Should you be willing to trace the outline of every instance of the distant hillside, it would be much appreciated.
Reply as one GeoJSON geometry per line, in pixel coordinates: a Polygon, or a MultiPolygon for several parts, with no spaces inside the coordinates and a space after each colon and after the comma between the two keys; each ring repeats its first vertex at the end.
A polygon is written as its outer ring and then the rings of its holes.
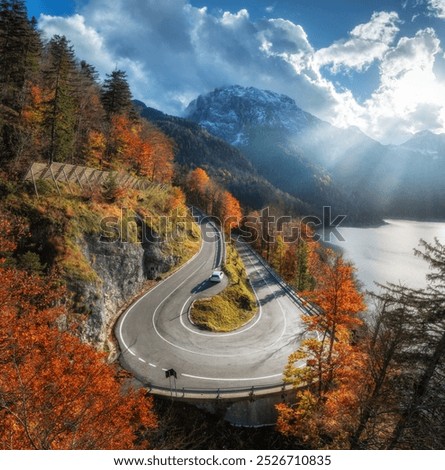
{"type": "MultiPolygon", "coordinates": [[[[217,136],[222,138],[236,146],[246,155],[260,174],[277,187],[310,204],[318,215],[324,206],[332,206],[334,213],[348,214],[348,221],[352,223],[361,223],[376,222],[380,220],[368,205],[358,197],[351,201],[350,195],[343,185],[338,183],[334,177],[334,173],[323,155],[331,153],[336,148],[331,143],[338,137],[329,135],[335,128],[299,108],[291,98],[268,91],[236,86],[230,86],[199,97],[189,105],[186,111],[187,117],[217,136]]],[[[346,144],[344,137],[340,140],[346,144]]]]}
{"type": "Polygon", "coordinates": [[[198,167],[202,167],[217,181],[229,190],[246,208],[256,210],[271,205],[293,214],[297,215],[313,213],[316,209],[309,204],[278,189],[258,173],[250,161],[236,148],[230,145],[222,139],[214,136],[197,124],[182,118],[167,115],[153,108],[146,107],[143,103],[136,100],[135,104],[143,117],[156,124],[163,132],[174,140],[177,146],[175,160],[177,165],[184,167],[183,176],[188,170],[198,167]]]}
{"type": "Polygon", "coordinates": [[[445,182],[442,176],[445,172],[445,137],[426,132],[415,136],[411,140],[400,146],[385,146],[369,138],[357,128],[339,129],[301,110],[291,98],[268,91],[236,86],[230,86],[217,89],[192,101],[186,112],[186,117],[240,149],[262,176],[279,188],[317,208],[326,205],[333,206],[334,212],[348,213],[348,221],[354,223],[367,223],[376,221],[383,217],[445,218],[445,182]]]}

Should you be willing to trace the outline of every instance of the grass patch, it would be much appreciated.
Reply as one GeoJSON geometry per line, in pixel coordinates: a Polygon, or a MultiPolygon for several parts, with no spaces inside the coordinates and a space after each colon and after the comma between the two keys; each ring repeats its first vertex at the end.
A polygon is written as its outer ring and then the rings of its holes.
{"type": "Polygon", "coordinates": [[[101,282],[82,249],[82,241],[86,234],[98,237],[103,233],[104,221],[110,221],[111,225],[119,230],[116,238],[129,243],[140,243],[140,229],[134,220],[136,215],[144,220],[148,229],[157,234],[161,240],[160,247],[166,256],[173,256],[177,264],[182,264],[198,251],[200,244],[200,230],[189,214],[184,202],[178,196],[178,190],[169,186],[154,186],[145,190],[125,189],[115,201],[111,201],[104,196],[105,190],[99,186],[82,188],[78,185],[58,184],[59,189],[50,181],[37,181],[39,197],[34,194],[34,187],[26,183],[11,183],[0,174],[0,193],[3,207],[16,215],[21,216],[35,234],[34,239],[28,242],[28,251],[36,250],[50,268],[55,266],[66,280],[86,282],[96,284],[101,282]]]}
{"type": "Polygon", "coordinates": [[[228,332],[233,331],[241,327],[253,318],[257,311],[256,299],[247,279],[246,271],[243,263],[238,253],[232,244],[228,244],[226,263],[223,269],[229,280],[229,285],[223,292],[209,299],[201,299],[196,301],[193,305],[191,313],[191,318],[193,322],[201,328],[215,332],[228,332]]]}

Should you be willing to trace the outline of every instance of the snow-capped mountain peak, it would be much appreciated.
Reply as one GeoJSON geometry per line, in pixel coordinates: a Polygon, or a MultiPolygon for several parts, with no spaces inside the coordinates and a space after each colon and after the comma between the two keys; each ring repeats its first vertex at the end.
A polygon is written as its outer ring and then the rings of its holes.
{"type": "Polygon", "coordinates": [[[185,112],[187,118],[199,124],[213,134],[222,138],[233,145],[240,147],[248,143],[248,131],[252,128],[259,126],[272,129],[283,129],[293,132],[297,132],[307,126],[309,122],[313,122],[316,118],[300,109],[290,97],[266,90],[260,90],[253,87],[244,87],[237,85],[219,88],[208,94],[199,96],[196,100],[192,101],[185,112]]]}

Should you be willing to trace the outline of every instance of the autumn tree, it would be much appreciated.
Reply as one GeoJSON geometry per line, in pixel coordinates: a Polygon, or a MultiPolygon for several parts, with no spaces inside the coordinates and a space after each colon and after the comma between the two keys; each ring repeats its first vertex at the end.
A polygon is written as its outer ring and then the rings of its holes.
{"type": "Polygon", "coordinates": [[[186,189],[188,197],[191,203],[201,208],[209,214],[213,214],[213,204],[215,197],[218,192],[218,187],[212,180],[204,169],[200,168],[197,168],[189,172],[186,179],[186,189]]]}
{"type": "Polygon", "coordinates": [[[130,166],[130,161],[135,151],[139,151],[140,141],[133,123],[124,115],[115,115],[111,118],[107,140],[107,145],[105,159],[105,168],[128,170],[130,166]]]}
{"type": "Polygon", "coordinates": [[[170,139],[157,128],[145,120],[140,120],[138,126],[138,136],[140,140],[139,151],[134,151],[135,164],[140,175],[147,177],[150,181],[158,183],[170,183],[172,179],[174,171],[173,165],[174,155],[174,145],[172,140],[170,139]]]}
{"type": "Polygon", "coordinates": [[[105,167],[105,159],[107,144],[107,140],[103,132],[96,130],[92,129],[88,131],[88,135],[86,145],[84,151],[85,162],[87,166],[93,167],[101,169],[105,167]]]}
{"type": "Polygon", "coordinates": [[[242,217],[242,212],[239,201],[228,191],[221,191],[217,200],[216,214],[220,221],[222,226],[226,233],[230,233],[233,228],[238,227],[242,217]]]}
{"type": "Polygon", "coordinates": [[[260,212],[256,211],[249,214],[242,220],[242,230],[252,247],[258,251],[286,281],[290,285],[298,292],[311,290],[314,286],[315,282],[313,274],[317,269],[316,265],[318,245],[313,239],[313,231],[300,220],[278,215],[268,207],[260,212]]]}
{"type": "Polygon", "coordinates": [[[78,98],[74,129],[75,146],[74,153],[76,162],[85,164],[86,161],[92,161],[96,163],[102,160],[105,149],[105,126],[104,122],[105,114],[102,104],[100,94],[99,77],[98,73],[94,67],[84,61],[81,61],[77,73],[77,81],[76,85],[78,98]]]}
{"type": "Polygon", "coordinates": [[[127,116],[121,114],[112,116],[110,123],[108,137],[105,144],[105,152],[103,148],[103,142],[100,138],[100,134],[91,135],[96,139],[96,155],[102,157],[106,167],[118,170],[134,171],[139,176],[144,177],[155,183],[170,183],[173,176],[173,143],[160,131],[146,121],[132,120],[127,116]]]}
{"type": "Polygon", "coordinates": [[[273,247],[271,259],[270,261],[272,266],[277,272],[282,273],[284,268],[284,264],[286,259],[286,255],[288,247],[284,241],[282,234],[278,234],[275,238],[275,242],[273,247]]]}
{"type": "Polygon", "coordinates": [[[152,149],[151,161],[145,171],[150,181],[160,183],[169,183],[172,181],[174,170],[174,145],[173,141],[160,131],[152,126],[150,126],[151,128],[146,138],[146,142],[150,142],[152,149]]]}
{"type": "Polygon", "coordinates": [[[201,168],[197,168],[188,173],[186,181],[186,186],[191,198],[195,204],[198,203],[199,205],[199,201],[203,199],[206,193],[207,187],[210,182],[210,178],[205,170],[201,168]]]}
{"type": "Polygon", "coordinates": [[[227,234],[234,228],[239,226],[242,218],[242,210],[239,202],[230,192],[225,190],[211,179],[205,170],[201,168],[197,168],[189,172],[185,181],[187,194],[191,203],[200,207],[208,214],[216,216],[220,221],[222,226],[227,234]]]}
{"type": "Polygon", "coordinates": [[[156,427],[156,419],[152,410],[152,401],[141,392],[125,391],[115,369],[106,364],[104,357],[69,333],[60,331],[57,321],[62,317],[67,317],[67,306],[60,301],[68,296],[55,273],[44,277],[35,273],[24,271],[7,262],[7,258],[13,256],[16,245],[15,237],[22,232],[4,218],[0,218],[0,278],[0,390],[0,449],[96,449],[147,448],[152,430],[156,427]]]}
{"type": "Polygon", "coordinates": [[[44,110],[45,94],[40,84],[30,84],[26,100],[23,107],[21,117],[21,145],[17,149],[17,156],[23,156],[27,164],[37,155],[42,155],[44,147],[44,138],[43,125],[45,117],[44,110]]]}
{"type": "Polygon", "coordinates": [[[303,239],[300,239],[297,244],[295,255],[296,263],[295,284],[297,291],[308,291],[312,288],[315,281],[313,276],[312,276],[310,267],[311,263],[311,257],[313,257],[314,251],[311,251],[311,244],[303,239]]]}
{"type": "Polygon", "coordinates": [[[349,438],[356,424],[360,402],[360,389],[367,380],[364,368],[365,356],[353,343],[353,332],[361,323],[358,314],[365,309],[363,295],[358,292],[355,284],[353,268],[340,257],[328,252],[328,258],[320,262],[316,289],[305,293],[306,300],[318,306],[319,314],[302,317],[307,327],[308,338],[302,341],[300,348],[289,357],[289,362],[285,372],[285,379],[295,386],[297,403],[293,406],[283,404],[278,406],[278,430],[288,436],[293,436],[313,448],[344,448],[349,446],[349,438]]]}

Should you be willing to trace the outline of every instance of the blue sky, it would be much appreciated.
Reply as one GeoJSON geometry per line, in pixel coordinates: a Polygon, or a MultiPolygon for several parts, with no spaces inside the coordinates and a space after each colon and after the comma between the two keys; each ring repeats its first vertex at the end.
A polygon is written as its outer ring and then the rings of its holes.
{"type": "Polygon", "coordinates": [[[65,34],[72,42],[79,57],[95,64],[102,76],[117,67],[127,71],[134,95],[148,104],[173,114],[180,114],[191,99],[216,87],[234,83],[268,89],[289,95],[304,109],[336,125],[343,127],[355,125],[372,137],[386,143],[403,141],[413,133],[427,129],[437,132],[445,132],[445,0],[243,0],[27,0],[29,15],[38,18],[40,27],[47,37],[56,34],[65,34]]]}

